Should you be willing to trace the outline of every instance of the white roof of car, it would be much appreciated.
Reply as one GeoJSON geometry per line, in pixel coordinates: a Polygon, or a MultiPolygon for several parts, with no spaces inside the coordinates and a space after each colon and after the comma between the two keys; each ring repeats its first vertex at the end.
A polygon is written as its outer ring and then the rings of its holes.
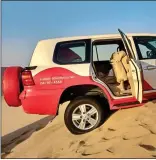
{"type": "MultiPolygon", "coordinates": [[[[88,39],[101,39],[106,38],[106,39],[116,38],[120,38],[120,34],[106,34],[102,35],[96,35],[82,36],[72,37],[56,38],[43,40],[39,41],[34,51],[31,61],[30,65],[33,66],[43,65],[48,64],[50,65],[52,62],[52,55],[54,51],[55,47],[58,42],[69,41],[75,40],[88,39]]],[[[156,34],[144,33],[130,33],[132,34],[127,34],[128,37],[137,36],[156,36],[156,34]]]]}
{"type": "MultiPolygon", "coordinates": [[[[103,38],[107,38],[120,37],[120,34],[104,34],[102,35],[95,35],[81,36],[66,37],[55,38],[42,40],[38,41],[41,42],[50,41],[53,42],[51,41],[55,42],[59,42],[73,40],[88,39],[92,39],[103,38]]],[[[156,34],[150,33],[128,33],[126,34],[128,37],[137,36],[156,36],[156,34]]]]}

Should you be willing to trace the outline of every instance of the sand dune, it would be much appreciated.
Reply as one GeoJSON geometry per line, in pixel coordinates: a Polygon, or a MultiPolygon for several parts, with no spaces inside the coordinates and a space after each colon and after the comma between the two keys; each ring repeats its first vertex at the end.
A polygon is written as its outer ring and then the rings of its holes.
{"type": "Polygon", "coordinates": [[[66,128],[63,121],[63,116],[65,108],[67,104],[60,106],[60,114],[50,123],[42,129],[33,132],[30,137],[21,143],[17,140],[14,141],[14,147],[7,153],[7,144],[3,149],[7,154],[3,155],[3,157],[8,158],[156,158],[156,101],[148,102],[148,103],[142,107],[120,110],[112,114],[107,120],[104,124],[95,130],[87,134],[81,135],[72,135],[66,128]]]}

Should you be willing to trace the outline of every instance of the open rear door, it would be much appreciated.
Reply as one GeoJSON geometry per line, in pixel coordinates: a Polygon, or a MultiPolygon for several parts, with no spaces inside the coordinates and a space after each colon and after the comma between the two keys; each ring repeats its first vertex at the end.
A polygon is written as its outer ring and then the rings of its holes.
{"type": "Polygon", "coordinates": [[[142,70],[141,67],[140,62],[134,59],[135,56],[134,55],[133,49],[132,49],[130,41],[126,35],[119,29],[118,30],[122,38],[122,40],[124,44],[126,50],[130,61],[129,61],[132,77],[133,81],[133,85],[134,87],[132,91],[134,93],[132,93],[140,103],[142,103],[143,95],[142,79],[142,72],[141,74],[142,70]]]}

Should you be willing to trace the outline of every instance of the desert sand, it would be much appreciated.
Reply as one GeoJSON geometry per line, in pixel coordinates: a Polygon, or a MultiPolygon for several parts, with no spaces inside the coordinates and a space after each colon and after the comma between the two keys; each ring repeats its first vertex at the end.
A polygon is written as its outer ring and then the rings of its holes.
{"type": "MultiPolygon", "coordinates": [[[[26,131],[21,134],[19,132],[17,135],[14,131],[14,136],[16,135],[16,138],[7,140],[7,134],[4,142],[2,138],[2,158],[156,158],[156,101],[149,102],[141,107],[132,108],[128,109],[120,110],[112,113],[103,125],[91,132],[83,135],[74,135],[69,132],[66,128],[64,124],[63,115],[68,102],[60,106],[59,115],[53,119],[51,123],[46,122],[51,120],[50,118],[43,123],[41,120],[36,122],[37,127],[31,127],[26,131]]],[[[14,107],[10,113],[13,113],[13,117],[17,116],[13,112],[14,107]]],[[[31,121],[31,114],[27,118],[31,121]]],[[[8,126],[3,126],[3,130],[9,130],[4,128],[8,126]]],[[[16,125],[14,122],[12,126],[16,125]]],[[[24,118],[22,117],[15,117],[18,118],[24,118]]],[[[25,125],[23,123],[22,127],[25,125]]]]}

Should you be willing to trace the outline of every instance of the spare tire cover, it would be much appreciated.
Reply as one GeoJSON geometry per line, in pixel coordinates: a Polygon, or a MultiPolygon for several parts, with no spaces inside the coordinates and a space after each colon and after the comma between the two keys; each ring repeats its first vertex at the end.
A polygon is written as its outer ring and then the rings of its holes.
{"type": "Polygon", "coordinates": [[[7,67],[5,71],[4,71],[2,83],[2,87],[4,98],[6,102],[9,106],[17,107],[21,105],[21,100],[19,98],[20,92],[21,88],[20,90],[21,78],[21,73],[23,68],[18,66],[16,67],[7,67]]]}

